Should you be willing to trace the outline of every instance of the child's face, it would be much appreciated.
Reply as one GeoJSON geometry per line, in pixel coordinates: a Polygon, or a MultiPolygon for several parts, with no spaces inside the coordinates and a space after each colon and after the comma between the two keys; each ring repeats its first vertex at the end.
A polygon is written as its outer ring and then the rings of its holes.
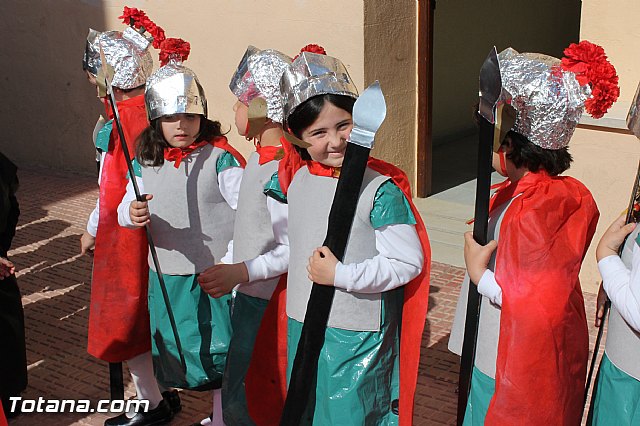
{"type": "Polygon", "coordinates": [[[194,143],[199,135],[201,116],[197,114],[187,114],[181,113],[172,115],[164,116],[160,118],[161,128],[165,139],[169,145],[173,147],[184,148],[194,143]]]}
{"type": "Polygon", "coordinates": [[[347,144],[347,140],[353,127],[352,117],[350,113],[342,109],[337,107],[329,102],[325,102],[323,108],[315,121],[302,132],[302,140],[311,144],[307,150],[312,159],[327,166],[341,168],[347,144]]]}
{"type": "Polygon", "coordinates": [[[248,127],[248,108],[245,104],[238,100],[233,106],[233,110],[235,113],[235,124],[237,128],[238,134],[241,136],[246,136],[248,127]]]}

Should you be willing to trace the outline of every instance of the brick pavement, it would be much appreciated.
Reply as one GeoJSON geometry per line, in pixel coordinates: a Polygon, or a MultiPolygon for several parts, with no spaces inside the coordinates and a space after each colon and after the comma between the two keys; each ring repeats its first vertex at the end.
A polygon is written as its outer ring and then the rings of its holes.
{"type": "MultiPolygon", "coordinates": [[[[90,286],[91,258],[78,256],[79,237],[84,228],[86,219],[93,208],[97,194],[97,186],[94,178],[45,170],[21,170],[19,174],[21,185],[18,195],[22,211],[16,237],[10,255],[18,270],[17,274],[22,293],[26,319],[29,372],[29,387],[23,395],[24,399],[90,399],[94,404],[98,399],[109,398],[107,364],[86,354],[86,340],[90,286]]],[[[429,315],[423,337],[414,421],[416,425],[455,425],[457,375],[458,371],[457,357],[447,351],[447,339],[463,274],[463,269],[435,262],[432,267],[429,315]]],[[[41,424],[54,425],[102,425],[106,415],[94,413],[44,413],[22,414],[9,423],[13,426],[41,424]]],[[[182,391],[183,411],[172,421],[172,425],[187,425],[210,412],[210,394],[182,391]]],[[[588,317],[593,318],[594,295],[585,295],[588,317]]],[[[132,397],[134,392],[125,370],[126,397],[132,397]]]]}

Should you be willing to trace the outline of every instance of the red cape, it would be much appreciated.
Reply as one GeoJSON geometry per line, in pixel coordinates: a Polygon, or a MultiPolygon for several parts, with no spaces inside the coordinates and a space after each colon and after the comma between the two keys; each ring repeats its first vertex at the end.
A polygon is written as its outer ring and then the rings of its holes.
{"type": "Polygon", "coordinates": [[[593,236],[599,215],[595,202],[585,186],[571,177],[550,177],[546,172],[528,173],[515,184],[508,185],[492,199],[492,209],[508,201],[519,193],[507,210],[502,222],[496,258],[496,280],[501,286],[503,293],[498,349],[495,393],[488,408],[485,425],[579,425],[583,407],[582,403],[588,356],[588,333],[583,299],[578,276],[583,259],[593,236]]]}
{"type": "MultiPolygon", "coordinates": [[[[127,175],[128,171],[116,126],[114,122],[109,144],[109,150],[105,158],[100,182],[99,221],[95,247],[89,318],[88,351],[91,355],[108,362],[119,362],[130,359],[151,349],[151,341],[147,298],[148,282],[147,241],[144,229],[131,230],[119,226],[117,219],[117,208],[125,193],[128,180],[127,175]]],[[[148,125],[143,95],[117,103],[118,108],[130,156],[134,156],[136,140],[139,135],[148,125]]],[[[107,107],[108,118],[113,118],[113,112],[107,107]]]]}
{"type": "MultiPolygon", "coordinates": [[[[400,342],[400,396],[399,419],[401,426],[413,425],[413,409],[422,337],[426,318],[428,303],[431,250],[425,226],[413,202],[408,178],[402,170],[386,162],[370,157],[368,166],[379,173],[391,177],[394,183],[402,190],[410,205],[417,222],[416,227],[421,243],[425,261],[421,273],[413,280],[404,286],[404,300],[400,342]]],[[[277,363],[269,372],[265,372],[266,365],[257,366],[258,362],[266,353],[256,349],[245,383],[250,414],[257,425],[262,426],[279,424],[286,394],[287,339],[286,330],[286,280],[281,280],[267,308],[256,343],[258,349],[258,340],[266,342],[277,342],[278,348],[269,355],[272,366],[277,363]],[[261,381],[250,374],[261,370],[261,381]],[[280,320],[278,326],[274,325],[275,320],[280,320]]],[[[279,168],[279,176],[282,189],[286,191],[294,174],[304,163],[293,153],[294,159],[287,162],[281,161],[282,167],[279,168]],[[289,172],[285,175],[280,173],[285,169],[289,172]]]]}

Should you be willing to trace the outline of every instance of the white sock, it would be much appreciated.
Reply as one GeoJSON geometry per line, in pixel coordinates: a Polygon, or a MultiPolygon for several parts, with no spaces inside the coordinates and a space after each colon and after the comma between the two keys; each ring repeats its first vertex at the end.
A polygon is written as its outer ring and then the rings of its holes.
{"type": "Polygon", "coordinates": [[[223,419],[222,407],[221,396],[221,389],[213,389],[213,414],[211,424],[211,426],[225,426],[223,419]]]}
{"type": "Polygon", "coordinates": [[[130,371],[137,395],[137,399],[149,400],[149,410],[156,408],[163,399],[157,382],[153,372],[153,365],[151,351],[148,351],[133,358],[127,361],[127,365],[130,371]]]}

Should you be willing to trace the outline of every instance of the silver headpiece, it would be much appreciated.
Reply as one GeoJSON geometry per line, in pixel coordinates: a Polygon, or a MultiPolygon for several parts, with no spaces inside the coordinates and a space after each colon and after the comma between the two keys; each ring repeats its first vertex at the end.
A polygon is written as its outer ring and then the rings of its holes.
{"type": "Polygon", "coordinates": [[[229,87],[239,100],[247,105],[257,97],[265,98],[267,105],[267,117],[276,122],[282,123],[283,119],[282,106],[282,100],[279,87],[280,78],[291,62],[291,58],[276,50],[268,49],[260,51],[253,46],[249,46],[230,82],[229,87]]]}
{"type": "Polygon", "coordinates": [[[144,85],[146,80],[153,70],[153,61],[150,53],[148,49],[151,41],[130,27],[127,27],[124,32],[114,31],[108,31],[99,34],[98,39],[99,46],[103,49],[107,63],[113,68],[113,79],[111,83],[115,87],[122,89],[132,89],[144,85]]]}
{"type": "Polygon", "coordinates": [[[348,73],[347,69],[339,59],[325,55],[304,52],[299,55],[285,71],[280,81],[280,91],[283,98],[283,110],[285,121],[292,112],[302,103],[315,96],[326,94],[344,95],[354,98],[358,98],[358,92],[356,87],[348,73]]]}
{"type": "Polygon", "coordinates": [[[512,96],[511,104],[517,112],[517,118],[512,130],[524,136],[530,141],[541,148],[556,150],[567,146],[584,110],[584,102],[591,97],[591,90],[588,84],[581,87],[574,73],[562,69],[560,60],[550,56],[534,53],[520,53],[509,47],[498,55],[503,88],[512,96]]]}
{"type": "Polygon", "coordinates": [[[149,120],[153,120],[162,116],[182,113],[207,115],[207,103],[204,91],[195,73],[190,69],[172,59],[168,64],[155,71],[147,81],[145,91],[145,102],[149,120]]]}
{"type": "Polygon", "coordinates": [[[98,37],[100,36],[100,32],[90,28],[87,36],[86,43],[85,51],[83,57],[83,70],[89,71],[95,78],[101,65],[98,37]]]}

